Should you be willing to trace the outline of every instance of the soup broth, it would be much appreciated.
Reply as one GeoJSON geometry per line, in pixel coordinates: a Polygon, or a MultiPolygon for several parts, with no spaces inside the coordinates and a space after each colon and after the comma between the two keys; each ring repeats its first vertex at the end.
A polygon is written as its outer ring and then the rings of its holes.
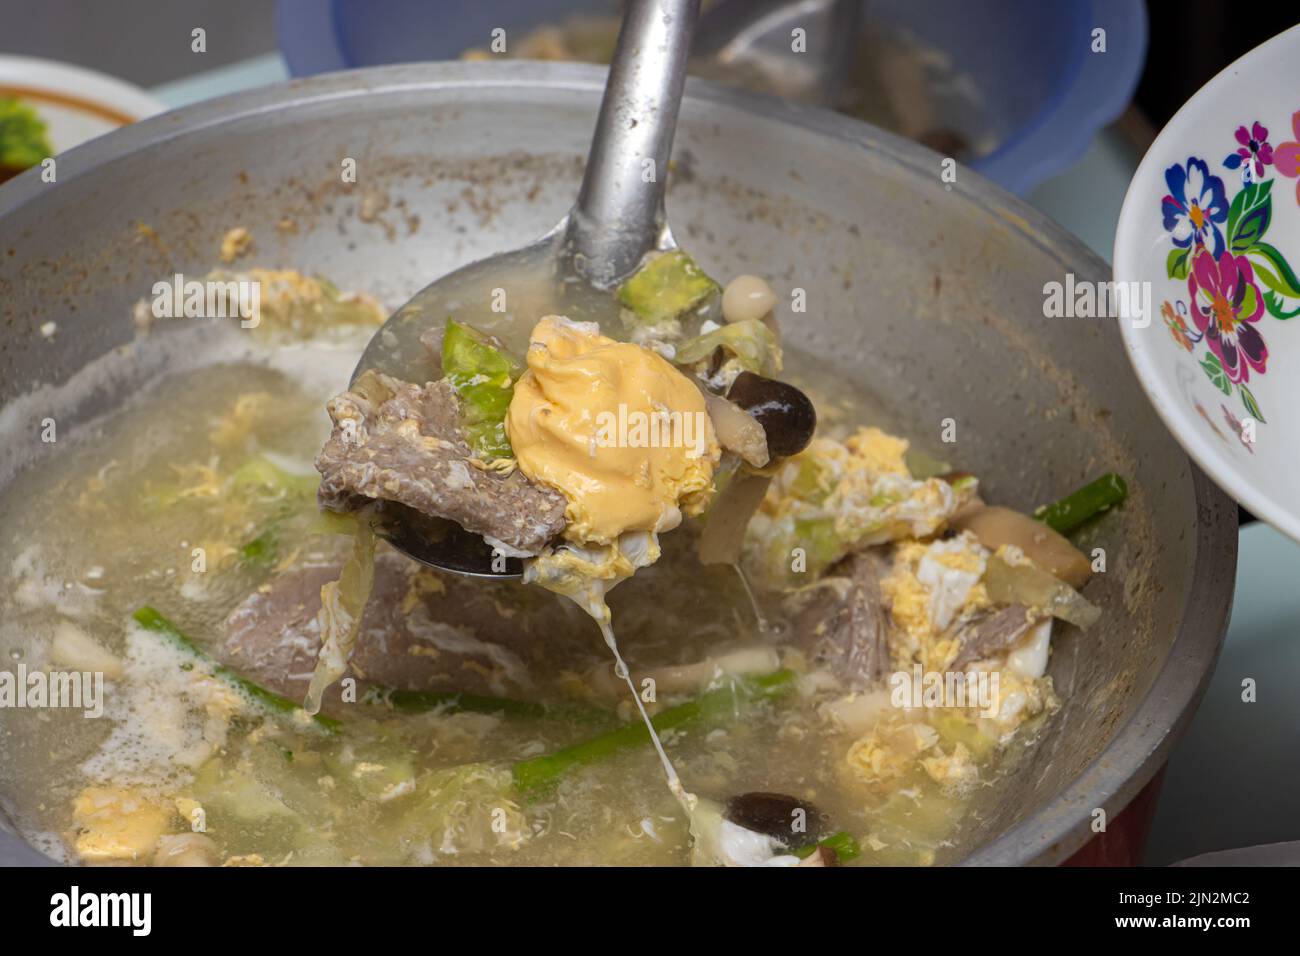
{"type": "MultiPolygon", "coordinates": [[[[67,438],[7,487],[1,514],[0,669],[103,674],[103,717],[88,718],[80,708],[0,708],[0,786],[6,811],[29,841],[58,860],[89,863],[332,864],[687,864],[692,836],[648,738],[584,754],[554,773],[546,757],[637,725],[639,717],[594,623],[562,597],[514,582],[470,582],[414,565],[380,544],[379,569],[395,588],[394,613],[424,615],[406,658],[440,672],[437,695],[388,694],[372,672],[352,701],[347,680],[328,695],[322,723],[250,692],[248,644],[232,644],[233,615],[259,597],[272,602],[286,576],[337,567],[351,547],[346,525],[325,521],[317,510],[312,459],[330,430],[323,405],[342,385],[373,331],[376,313],[327,324],[304,318],[299,335],[266,338],[237,358],[214,348],[212,362],[154,382],[113,414],[67,438]],[[491,605],[490,626],[467,626],[453,611],[460,596],[491,605]]],[[[620,648],[650,714],[685,716],[660,734],[686,790],[717,802],[755,791],[782,793],[817,807],[819,831],[851,834],[858,851],[842,859],[849,865],[934,863],[958,854],[953,837],[1005,767],[1001,753],[1010,733],[1029,735],[1053,706],[1046,678],[1035,717],[1007,725],[959,708],[926,714],[892,707],[810,660],[790,601],[763,593],[761,623],[734,568],[698,564],[691,523],[663,539],[664,557],[609,595],[620,648]]],[[[825,390],[794,355],[790,366],[822,410],[823,434],[842,435],[877,419],[867,396],[825,390]]],[[[213,341],[248,334],[229,327],[210,331],[213,341]]]]}

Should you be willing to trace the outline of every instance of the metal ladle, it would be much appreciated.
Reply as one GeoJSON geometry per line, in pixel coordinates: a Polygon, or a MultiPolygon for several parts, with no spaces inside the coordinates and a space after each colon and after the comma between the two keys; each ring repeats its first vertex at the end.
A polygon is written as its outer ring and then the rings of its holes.
{"type": "MultiPolygon", "coordinates": [[[[546,309],[580,319],[593,291],[607,297],[618,282],[636,270],[648,252],[677,248],[664,211],[664,187],[700,0],[629,0],[619,37],[576,205],[554,228],[530,245],[473,262],[428,285],[390,317],[370,341],[353,374],[353,381],[370,368],[406,381],[428,381],[432,357],[421,340],[438,331],[465,304],[462,299],[509,280],[514,289],[535,281],[557,292],[546,309]]],[[[450,521],[426,515],[398,503],[382,501],[375,504],[375,532],[409,557],[433,567],[464,574],[500,578],[522,574],[521,560],[496,556],[483,539],[450,521]]],[[[528,343],[503,331],[497,337],[521,354],[528,343]]]]}

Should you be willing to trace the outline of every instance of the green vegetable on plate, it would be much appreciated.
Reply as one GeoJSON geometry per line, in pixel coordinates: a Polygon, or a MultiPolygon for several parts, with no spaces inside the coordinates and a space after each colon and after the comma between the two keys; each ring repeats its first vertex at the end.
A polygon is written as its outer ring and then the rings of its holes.
{"type": "Polygon", "coordinates": [[[0,181],[38,164],[54,152],[47,137],[46,125],[33,108],[12,97],[0,97],[0,181]]]}

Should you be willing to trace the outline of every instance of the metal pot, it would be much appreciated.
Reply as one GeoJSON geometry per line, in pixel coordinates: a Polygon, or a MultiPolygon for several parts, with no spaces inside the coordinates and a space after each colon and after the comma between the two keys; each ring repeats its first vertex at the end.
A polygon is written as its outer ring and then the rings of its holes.
{"type": "MultiPolygon", "coordinates": [[[[1049,666],[1064,705],[962,836],[969,864],[1058,863],[1087,840],[1095,808],[1113,817],[1156,772],[1201,693],[1226,627],[1236,561],[1235,510],[1169,438],[1133,379],[1111,320],[1045,317],[1044,283],[1109,280],[1109,268],[1075,239],[1027,206],[962,168],[946,183],[939,155],[841,116],[693,82],[682,110],[668,203],[676,237],[715,274],[765,273],[782,289],[805,289],[807,311],[786,321],[787,340],[823,377],[868,386],[889,423],[981,475],[987,498],[1028,509],[1110,468],[1128,476],[1132,496],[1085,544],[1106,551],[1106,570],[1088,589],[1106,613],[1098,629],[1060,634],[1049,666]],[[956,448],[938,443],[948,419],[956,428],[956,448]]],[[[31,172],[0,189],[0,428],[7,448],[0,484],[18,467],[40,467],[39,409],[58,407],[60,433],[111,407],[161,369],[143,361],[76,402],[58,389],[73,373],[133,339],[130,306],[175,271],[199,276],[215,265],[219,236],[238,225],[254,232],[258,264],[304,267],[397,304],[431,278],[473,258],[518,245],[558,221],[575,194],[604,79],[600,68],[562,64],[458,63],[384,68],[330,75],[226,98],[148,120],[58,157],[56,185],[31,172]],[[339,172],[345,157],[357,161],[358,182],[343,183],[339,172]],[[53,340],[38,332],[50,320],[58,324],[53,340]]],[[[0,832],[0,863],[40,858],[9,832],[0,832]]],[[[0,508],[23,507],[0,491],[0,508]]]]}

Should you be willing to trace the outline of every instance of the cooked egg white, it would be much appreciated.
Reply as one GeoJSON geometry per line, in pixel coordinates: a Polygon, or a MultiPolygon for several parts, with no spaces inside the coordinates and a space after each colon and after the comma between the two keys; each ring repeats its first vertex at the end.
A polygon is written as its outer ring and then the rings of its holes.
{"type": "Polygon", "coordinates": [[[569,543],[546,549],[543,553],[526,563],[524,581],[535,583],[571,599],[599,622],[608,622],[610,613],[605,601],[607,592],[620,582],[632,576],[638,568],[649,566],[659,559],[660,551],[656,535],[645,532],[626,532],[614,544],[585,546],[569,543]]]}
{"type": "Polygon", "coordinates": [[[945,670],[960,650],[958,639],[944,636],[957,617],[988,606],[988,596],[980,580],[986,568],[988,553],[969,532],[947,540],[927,542],[907,541],[896,548],[893,571],[881,581],[882,592],[890,602],[893,620],[902,638],[894,648],[895,663],[904,669],[917,659],[928,670],[945,670]]]}
{"type": "Polygon", "coordinates": [[[970,481],[957,487],[940,478],[918,479],[911,477],[904,458],[910,443],[872,426],[859,429],[843,441],[820,437],[778,469],[768,493],[747,531],[747,548],[763,579],[771,585],[788,587],[802,583],[788,573],[792,548],[804,548],[815,571],[825,568],[853,550],[910,538],[924,538],[940,532],[955,512],[974,497],[976,485],[970,481]]]}

